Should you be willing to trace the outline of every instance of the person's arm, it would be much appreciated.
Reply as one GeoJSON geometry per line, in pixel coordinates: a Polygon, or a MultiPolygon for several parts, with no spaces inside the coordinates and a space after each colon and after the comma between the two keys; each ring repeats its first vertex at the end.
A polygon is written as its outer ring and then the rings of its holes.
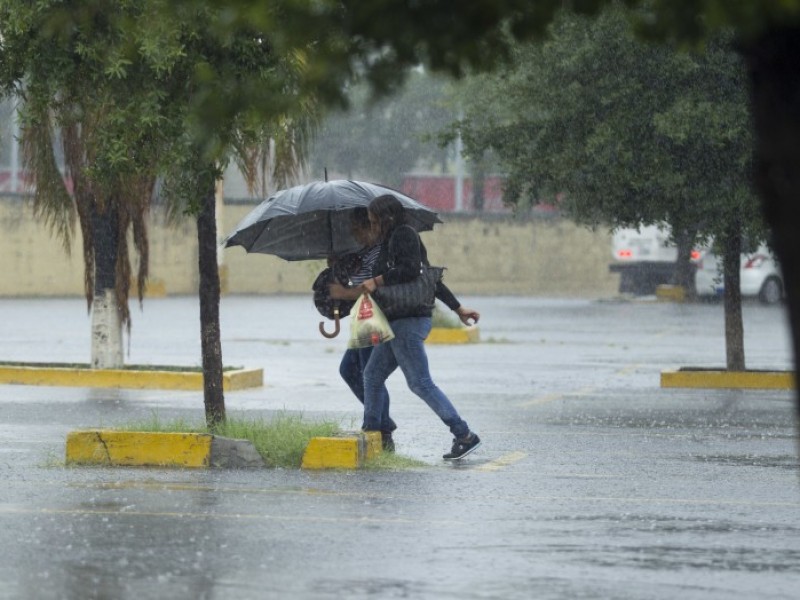
{"type": "Polygon", "coordinates": [[[352,287],[346,287],[337,282],[329,284],[329,293],[331,298],[335,300],[356,300],[362,294],[373,290],[368,290],[365,285],[366,282],[352,287]]]}
{"type": "Polygon", "coordinates": [[[459,316],[460,320],[467,326],[477,324],[480,318],[479,312],[473,309],[463,306],[448,287],[441,281],[437,282],[435,297],[444,303],[459,316]]]}

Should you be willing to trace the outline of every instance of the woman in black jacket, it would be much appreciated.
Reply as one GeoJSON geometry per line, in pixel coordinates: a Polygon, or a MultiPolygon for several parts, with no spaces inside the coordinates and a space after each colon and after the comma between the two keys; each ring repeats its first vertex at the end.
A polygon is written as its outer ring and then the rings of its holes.
{"type": "MultiPolygon", "coordinates": [[[[374,347],[364,372],[364,431],[384,431],[390,424],[382,423],[381,416],[388,414],[386,380],[398,367],[402,370],[410,390],[423,399],[450,429],[454,437],[452,451],[442,457],[447,460],[461,459],[479,446],[481,441],[460,416],[451,402],[431,379],[424,342],[431,329],[431,308],[421,306],[416,315],[391,320],[394,339],[374,347]]],[[[382,249],[373,268],[373,277],[362,283],[359,291],[374,292],[376,288],[408,282],[420,276],[420,264],[428,264],[426,251],[416,231],[405,223],[405,214],[401,203],[394,196],[384,195],[374,199],[369,205],[369,218],[373,228],[374,238],[382,241],[382,249]]],[[[464,323],[477,322],[480,317],[478,312],[460,305],[447,287],[441,281],[437,287],[437,296],[457,312],[464,323]]],[[[331,287],[332,298],[341,292],[331,287]]]]}

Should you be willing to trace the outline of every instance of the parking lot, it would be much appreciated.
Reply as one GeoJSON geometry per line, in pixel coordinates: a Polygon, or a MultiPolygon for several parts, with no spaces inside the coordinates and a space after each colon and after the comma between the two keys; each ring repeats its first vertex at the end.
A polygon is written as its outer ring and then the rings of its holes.
{"type": "MultiPolygon", "coordinates": [[[[202,420],[202,393],[10,386],[0,387],[0,523],[9,544],[0,561],[0,598],[614,598],[795,598],[800,587],[800,484],[793,392],[659,388],[659,372],[681,366],[721,367],[725,363],[722,306],[620,300],[479,297],[462,299],[482,312],[480,344],[428,347],[433,377],[484,441],[482,448],[458,465],[440,460],[451,441],[447,430],[396,374],[389,382],[398,451],[427,465],[402,471],[185,470],[63,467],[65,433],[74,429],[122,424],[156,416],[202,420]]],[[[360,424],[360,407],[337,376],[346,335],[327,341],[316,331],[319,318],[308,296],[229,296],[221,301],[224,364],[264,368],[265,387],[225,394],[229,415],[267,417],[282,411],[298,411],[307,419],[335,419],[348,429],[360,424]]],[[[90,320],[81,299],[1,299],[0,360],[87,362],[90,320]]],[[[146,299],[143,313],[134,307],[128,363],[197,365],[200,361],[199,311],[195,297],[146,299]]],[[[749,369],[789,369],[792,363],[783,307],[745,304],[745,349],[749,369]]]]}

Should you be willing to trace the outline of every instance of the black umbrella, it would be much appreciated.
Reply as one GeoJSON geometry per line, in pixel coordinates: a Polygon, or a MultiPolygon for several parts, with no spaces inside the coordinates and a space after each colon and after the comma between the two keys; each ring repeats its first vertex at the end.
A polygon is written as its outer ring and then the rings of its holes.
{"type": "Polygon", "coordinates": [[[367,207],[374,198],[386,194],[394,195],[404,206],[407,223],[418,231],[432,230],[435,223],[441,223],[436,212],[406,195],[387,187],[371,183],[347,180],[318,181],[280,191],[261,203],[247,215],[224,241],[225,247],[240,245],[248,252],[272,254],[291,261],[326,258],[330,256],[338,256],[359,250],[361,245],[351,235],[350,214],[355,207],[367,207]]]}

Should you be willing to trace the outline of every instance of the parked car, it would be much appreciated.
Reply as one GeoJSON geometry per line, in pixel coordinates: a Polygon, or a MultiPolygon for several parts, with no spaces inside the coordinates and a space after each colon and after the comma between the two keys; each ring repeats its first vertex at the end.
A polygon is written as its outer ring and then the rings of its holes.
{"type": "Polygon", "coordinates": [[[658,285],[669,283],[673,277],[677,255],[677,248],[670,243],[670,233],[668,226],[649,225],[636,228],[622,228],[614,231],[612,241],[612,262],[609,266],[609,272],[620,274],[619,292],[637,295],[653,295],[658,285]]]}
{"type": "MultiPolygon", "coordinates": [[[[781,301],[784,293],[783,279],[779,267],[772,254],[766,246],[760,246],[754,253],[741,254],[740,285],[742,297],[756,297],[765,304],[773,304],[781,301]]],[[[701,255],[696,264],[697,268],[695,283],[698,296],[721,296],[724,291],[723,271],[722,258],[707,249],[701,255]]]]}

